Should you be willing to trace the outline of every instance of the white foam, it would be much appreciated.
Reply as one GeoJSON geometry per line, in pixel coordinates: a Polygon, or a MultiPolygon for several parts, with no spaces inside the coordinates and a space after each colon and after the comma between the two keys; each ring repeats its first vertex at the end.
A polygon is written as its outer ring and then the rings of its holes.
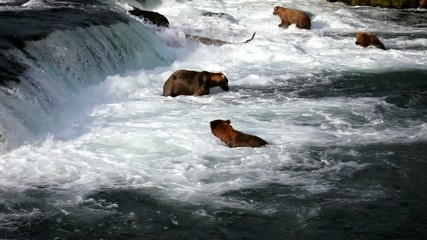
{"type": "Polygon", "coordinates": [[[29,0],[29,1],[21,5],[24,7],[42,7],[46,6],[46,1],[44,0],[29,0]]]}

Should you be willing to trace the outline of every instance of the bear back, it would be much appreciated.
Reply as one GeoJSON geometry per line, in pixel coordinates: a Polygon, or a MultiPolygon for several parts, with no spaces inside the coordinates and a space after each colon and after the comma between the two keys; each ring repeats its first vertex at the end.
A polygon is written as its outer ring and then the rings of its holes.
{"type": "Polygon", "coordinates": [[[311,29],[311,21],[310,16],[306,13],[302,11],[287,8],[279,6],[275,6],[277,7],[274,7],[273,15],[277,15],[280,18],[281,22],[278,27],[288,28],[287,27],[292,24],[295,24],[297,28],[306,29],[308,30],[311,29]]]}
{"type": "Polygon", "coordinates": [[[252,135],[241,132],[234,129],[231,125],[231,120],[225,120],[217,119],[210,122],[210,125],[212,134],[218,138],[228,146],[231,148],[236,147],[260,147],[264,146],[269,143],[257,136],[252,135]]]}
{"type": "Polygon", "coordinates": [[[163,88],[163,96],[170,96],[174,97],[180,95],[195,95],[197,96],[209,94],[210,88],[218,86],[227,92],[229,89],[228,84],[228,80],[223,73],[214,73],[206,71],[202,71],[182,70],[178,70],[171,74],[171,75],[166,81],[163,88]]]}
{"type": "Polygon", "coordinates": [[[385,48],[384,44],[380,41],[378,37],[371,33],[365,32],[357,32],[356,35],[356,40],[355,44],[364,47],[374,46],[381,49],[385,50],[385,48]]]}

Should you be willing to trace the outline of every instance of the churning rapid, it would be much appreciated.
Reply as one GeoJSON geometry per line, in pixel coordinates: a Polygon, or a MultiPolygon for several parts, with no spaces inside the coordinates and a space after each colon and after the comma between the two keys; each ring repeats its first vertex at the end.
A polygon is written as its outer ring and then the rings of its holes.
{"type": "Polygon", "coordinates": [[[7,0],[0,4],[0,239],[423,239],[427,238],[427,178],[425,174],[427,146],[427,11],[418,9],[402,10],[349,6],[324,0],[254,1],[229,0],[151,1],[7,0]],[[177,69],[223,72],[229,80],[230,91],[213,88],[208,96],[162,97],[163,83],[177,69]],[[260,148],[229,148],[211,133],[208,123],[215,119],[230,119],[233,127],[266,140],[270,144],[260,148]],[[280,19],[272,13],[276,5],[303,10],[311,16],[311,29],[279,28],[280,19]],[[128,13],[132,6],[161,13],[169,19],[168,29],[154,26],[128,13]],[[374,32],[382,41],[387,49],[363,48],[355,44],[355,34],[359,31],[374,32]],[[208,37],[239,44],[208,45],[186,38],[186,34],[208,37]],[[244,43],[255,32],[255,39],[244,43]]]}

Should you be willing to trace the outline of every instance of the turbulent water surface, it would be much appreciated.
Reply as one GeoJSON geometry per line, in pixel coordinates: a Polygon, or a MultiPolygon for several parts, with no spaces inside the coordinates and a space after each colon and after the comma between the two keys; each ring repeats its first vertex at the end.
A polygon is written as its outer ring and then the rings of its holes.
{"type": "Polygon", "coordinates": [[[349,6],[324,0],[258,1],[198,1],[35,1],[10,0],[0,3],[0,239],[427,239],[427,161],[427,11],[418,9],[400,10],[349,6]],[[208,96],[161,97],[165,80],[177,69],[221,71],[229,78],[230,92],[215,87],[208,96]],[[236,129],[262,137],[270,144],[261,148],[229,148],[210,133],[209,122],[215,119],[229,119],[236,129]],[[312,30],[301,30],[292,25],[287,29],[278,28],[279,18],[272,14],[275,5],[284,5],[309,12],[312,22],[312,30]],[[169,18],[169,29],[157,28],[125,13],[131,5],[158,12],[169,18]],[[356,31],[370,31],[379,36],[388,50],[355,46],[356,31]],[[217,38],[230,42],[240,43],[251,37],[255,31],[255,39],[248,43],[212,46],[186,39],[185,34],[217,38]]]}

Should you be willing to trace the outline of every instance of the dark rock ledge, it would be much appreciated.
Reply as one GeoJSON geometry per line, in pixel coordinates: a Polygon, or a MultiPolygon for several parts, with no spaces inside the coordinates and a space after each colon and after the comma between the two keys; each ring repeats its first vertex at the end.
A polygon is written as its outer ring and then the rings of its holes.
{"type": "Polygon", "coordinates": [[[328,0],[326,1],[333,2],[342,2],[352,6],[370,6],[377,7],[394,8],[404,9],[407,8],[427,8],[427,0],[328,0]]]}

